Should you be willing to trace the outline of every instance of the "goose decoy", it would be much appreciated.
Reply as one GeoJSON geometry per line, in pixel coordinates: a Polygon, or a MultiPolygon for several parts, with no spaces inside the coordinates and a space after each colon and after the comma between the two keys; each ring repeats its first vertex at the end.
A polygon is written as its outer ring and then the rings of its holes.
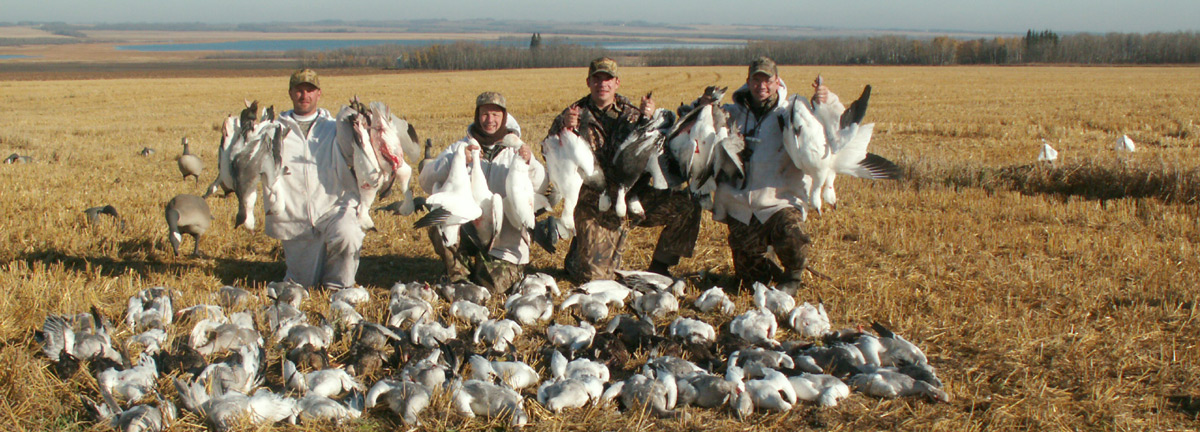
{"type": "Polygon", "coordinates": [[[204,170],[204,162],[198,157],[190,153],[188,137],[184,137],[180,140],[183,147],[183,152],[177,160],[178,168],[184,180],[191,175],[195,180],[198,183],[199,174],[204,170]]]}
{"type": "Polygon", "coordinates": [[[210,226],[213,219],[209,206],[203,199],[194,195],[182,194],[174,197],[165,205],[165,216],[167,223],[169,240],[175,255],[179,255],[179,248],[182,238],[182,234],[187,234],[193,237],[195,244],[192,256],[197,257],[201,255],[200,246],[200,239],[210,226]]]}
{"type": "Polygon", "coordinates": [[[490,349],[497,352],[504,352],[508,350],[510,344],[514,341],[515,337],[523,333],[521,326],[511,319],[504,319],[502,320],[488,320],[481,323],[476,329],[474,333],[473,341],[476,345],[483,343],[489,345],[490,349]]]}
{"type": "Polygon", "coordinates": [[[436,158],[436,155],[433,150],[433,144],[432,139],[428,138],[425,141],[423,151],[423,157],[418,163],[418,173],[423,171],[424,167],[430,162],[436,158]]]}
{"type": "Polygon", "coordinates": [[[821,302],[814,306],[807,302],[799,306],[794,308],[788,315],[787,321],[790,327],[799,333],[803,338],[817,338],[830,332],[831,327],[829,318],[821,302]]]}
{"type": "Polygon", "coordinates": [[[118,213],[114,206],[110,205],[106,205],[102,206],[92,207],[85,210],[84,211],[87,220],[90,225],[97,225],[100,221],[100,214],[109,215],[120,224],[120,229],[124,230],[126,225],[124,220],[118,213]]]}
{"type": "Polygon", "coordinates": [[[467,418],[474,418],[478,416],[489,418],[505,415],[510,415],[510,426],[521,427],[528,423],[529,419],[524,409],[522,396],[511,388],[474,379],[465,381],[457,381],[452,384],[450,390],[453,406],[458,413],[467,418]]]}
{"type": "Polygon", "coordinates": [[[432,396],[432,391],[429,387],[410,381],[398,381],[386,378],[377,382],[370,390],[367,395],[364,407],[371,410],[381,400],[387,404],[388,408],[402,419],[405,425],[412,427],[421,427],[419,416],[422,411],[429,406],[432,396]]]}
{"type": "Polygon", "coordinates": [[[141,156],[149,156],[153,155],[156,151],[152,148],[148,147],[144,147],[137,153],[141,156]]]}
{"type": "Polygon", "coordinates": [[[721,287],[714,287],[703,292],[694,303],[695,307],[702,312],[708,313],[716,309],[722,313],[728,315],[733,313],[735,305],[729,298],[721,287]]]}
{"type": "Polygon", "coordinates": [[[1118,137],[1115,144],[1115,150],[1119,152],[1126,153],[1130,153],[1135,152],[1136,148],[1135,142],[1126,135],[1121,135],[1123,136],[1118,137]]]}
{"type": "Polygon", "coordinates": [[[833,407],[837,405],[837,401],[848,397],[850,391],[848,386],[839,379],[831,375],[823,374],[803,373],[788,378],[799,400],[814,402],[823,407],[833,407]]]}
{"type": "Polygon", "coordinates": [[[30,156],[24,156],[14,153],[4,159],[3,164],[19,164],[32,163],[34,159],[30,156]]]}
{"type": "Polygon", "coordinates": [[[1058,156],[1058,151],[1051,147],[1050,144],[1043,139],[1042,142],[1042,146],[1038,156],[1038,161],[1042,162],[1051,163],[1051,164],[1055,162],[1058,156]]]}

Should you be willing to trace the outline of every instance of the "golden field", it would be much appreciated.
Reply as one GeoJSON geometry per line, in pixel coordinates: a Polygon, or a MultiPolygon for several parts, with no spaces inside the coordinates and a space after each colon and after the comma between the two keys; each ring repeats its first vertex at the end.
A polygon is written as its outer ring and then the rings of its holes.
{"type": "MultiPolygon", "coordinates": [[[[782,67],[781,75],[794,91],[809,93],[808,84],[819,72],[846,102],[855,98],[866,83],[875,87],[866,119],[877,123],[872,150],[904,166],[907,178],[898,182],[839,181],[839,208],[808,219],[814,241],[812,266],[833,280],[810,279],[799,301],[823,300],[835,328],[881,321],[925,349],[954,400],[944,405],[916,399],[880,400],[855,394],[831,410],[804,404],[785,414],[758,413],[744,422],[717,411],[692,409],[690,420],[660,420],[609,409],[587,409],[552,417],[527,397],[533,430],[884,430],[1195,430],[1200,424],[1200,326],[1197,321],[1200,228],[1196,198],[1200,110],[1197,68],[1067,67],[822,67],[782,67]],[[1061,152],[1057,167],[1034,165],[1043,138],[1061,152]],[[1139,144],[1137,153],[1120,156],[1111,149],[1120,134],[1127,134],[1139,144]],[[1098,199],[1092,190],[1117,190],[1098,199]]],[[[32,336],[47,314],[83,312],[94,304],[114,319],[122,316],[128,296],[143,288],[164,284],[181,292],[176,307],[211,301],[211,294],[226,283],[258,290],[284,273],[279,243],[260,233],[231,229],[237,200],[209,198],[216,219],[202,245],[209,258],[177,258],[169,254],[162,205],[176,193],[200,194],[216,174],[217,125],[248,98],[286,108],[286,70],[273,76],[36,81],[1,81],[0,157],[14,152],[35,157],[33,164],[0,165],[0,287],[0,422],[5,430],[90,430],[79,395],[96,396],[95,381],[82,374],[67,382],[54,377],[32,336]],[[175,162],[184,135],[208,166],[200,182],[181,181],[175,162]],[[108,220],[89,227],[81,211],[112,203],[128,221],[124,232],[108,220]],[[147,158],[135,154],[147,145],[158,151],[147,158]]],[[[504,92],[531,145],[541,140],[555,114],[586,92],[583,68],[573,69],[343,75],[331,70],[323,75],[324,106],[334,111],[352,96],[386,102],[440,148],[464,135],[478,92],[504,92]]],[[[375,214],[378,232],[366,235],[358,281],[373,290],[374,299],[364,316],[384,321],[386,290],[396,281],[435,280],[441,269],[424,234],[410,229],[415,218],[375,214]]],[[[706,85],[738,86],[745,79],[743,67],[624,68],[621,92],[632,97],[652,91],[660,108],[693,100],[706,85]]],[[[706,219],[694,258],[684,259],[675,274],[712,274],[689,288],[687,301],[733,272],[723,225],[706,219]]],[[[424,414],[429,429],[477,430],[504,425],[458,419],[443,399],[424,414]]],[[[624,255],[627,268],[647,266],[657,232],[636,230],[624,255]]],[[[381,411],[353,424],[353,430],[392,430],[403,426],[395,415],[381,411]]],[[[519,338],[518,349],[532,362],[545,337],[539,327],[519,338]]],[[[555,272],[564,257],[535,249],[532,267],[555,272]]],[[[173,430],[198,430],[200,422],[189,414],[173,430]]],[[[305,306],[319,311],[328,304],[320,293],[305,306]]],[[[750,295],[737,297],[738,314],[750,306],[750,295]]],[[[280,355],[277,348],[267,352],[277,372],[280,355]]],[[[709,316],[715,326],[731,317],[709,316]]]]}

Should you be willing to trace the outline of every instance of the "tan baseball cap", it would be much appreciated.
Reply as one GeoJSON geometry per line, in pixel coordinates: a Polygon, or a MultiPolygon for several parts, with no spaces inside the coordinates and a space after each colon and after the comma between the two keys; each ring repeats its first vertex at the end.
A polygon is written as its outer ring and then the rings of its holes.
{"type": "Polygon", "coordinates": [[[305,68],[305,69],[298,70],[290,76],[289,85],[289,89],[295,88],[297,85],[308,83],[319,89],[321,88],[318,74],[312,69],[305,68]]]}
{"type": "Polygon", "coordinates": [[[507,111],[505,96],[497,92],[487,91],[478,95],[476,101],[476,108],[478,108],[489,104],[498,106],[506,111],[507,111]]]}
{"type": "Polygon", "coordinates": [[[590,63],[588,76],[591,77],[598,73],[606,73],[614,77],[619,77],[617,64],[615,60],[607,57],[602,57],[594,60],[590,63]]]}
{"type": "Polygon", "coordinates": [[[751,77],[758,73],[764,73],[771,77],[775,77],[778,76],[778,72],[776,63],[768,57],[763,56],[757,58],[750,63],[748,77],[751,77]]]}

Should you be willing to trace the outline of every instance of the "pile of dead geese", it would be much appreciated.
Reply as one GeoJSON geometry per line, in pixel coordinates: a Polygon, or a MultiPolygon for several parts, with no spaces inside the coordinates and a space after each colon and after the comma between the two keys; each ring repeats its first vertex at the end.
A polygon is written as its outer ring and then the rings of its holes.
{"type": "Polygon", "coordinates": [[[54,373],[65,380],[94,377],[100,394],[81,394],[81,404],[98,420],[121,430],[162,430],[187,410],[216,431],[249,424],[344,422],[369,414],[418,426],[425,408],[438,403],[466,418],[480,417],[519,426],[531,421],[526,406],[535,402],[551,414],[595,404],[644,411],[659,417],[687,416],[689,406],[725,411],[740,418],[757,411],[787,411],[803,401],[832,407],[855,391],[873,397],[923,396],[937,402],[950,400],[921,349],[876,322],[871,333],[860,328],[833,331],[823,304],[797,303],[794,296],[760,284],[754,287],[752,308],[734,316],[737,307],[719,286],[687,298],[692,304],[683,310],[686,282],[646,272],[619,272],[618,280],[591,281],[563,294],[554,278],[540,273],[526,276],[505,298],[473,284],[396,283],[390,291],[382,322],[371,322],[360,313],[377,293],[358,287],[328,292],[329,305],[317,305],[303,287],[285,282],[268,284],[263,294],[226,285],[210,295],[211,303],[176,308],[177,291],[164,287],[146,288],[129,299],[123,322],[113,322],[93,306],[90,313],[48,316],[37,337],[54,373]],[[778,341],[780,324],[792,329],[798,340],[778,341]],[[682,314],[727,323],[718,330],[711,323],[682,314]],[[517,351],[516,345],[545,347],[517,351]]]}

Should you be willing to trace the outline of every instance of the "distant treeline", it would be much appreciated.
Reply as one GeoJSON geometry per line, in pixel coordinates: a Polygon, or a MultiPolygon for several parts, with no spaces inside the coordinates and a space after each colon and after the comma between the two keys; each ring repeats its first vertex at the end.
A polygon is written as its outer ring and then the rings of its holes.
{"type": "Polygon", "coordinates": [[[382,45],[322,51],[297,50],[287,52],[288,56],[297,58],[303,67],[371,67],[411,69],[453,70],[476,69],[505,69],[584,66],[592,59],[608,54],[605,49],[569,44],[542,42],[538,37],[538,47],[534,48],[491,45],[475,42],[460,42],[422,47],[395,45],[382,45]]]}
{"type": "Polygon", "coordinates": [[[758,56],[770,56],[780,64],[881,65],[940,65],[1053,63],[1088,64],[1179,64],[1200,63],[1200,34],[1193,32],[1136,34],[1110,33],[1105,35],[1081,34],[1061,36],[1049,31],[1028,31],[1025,37],[961,40],[944,37],[922,40],[899,36],[884,36],[864,38],[837,38],[750,42],[745,48],[679,49],[658,50],[644,54],[646,64],[652,66],[719,65],[741,65],[758,56]]]}

